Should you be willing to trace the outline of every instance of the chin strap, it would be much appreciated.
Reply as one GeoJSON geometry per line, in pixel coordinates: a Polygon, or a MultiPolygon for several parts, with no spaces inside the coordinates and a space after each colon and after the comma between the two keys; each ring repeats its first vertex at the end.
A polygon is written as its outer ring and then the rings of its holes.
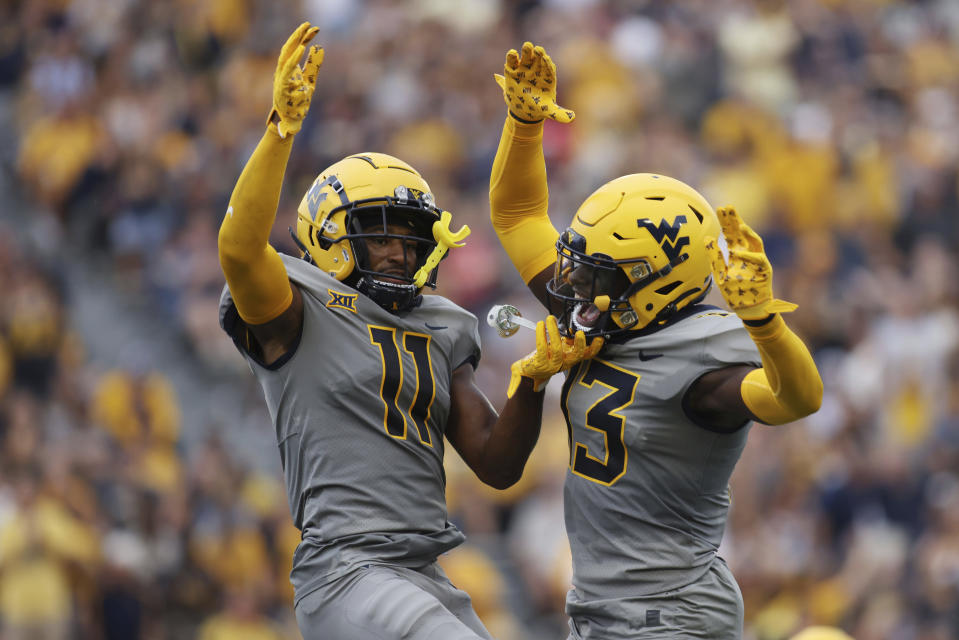
{"type": "Polygon", "coordinates": [[[311,255],[307,248],[304,244],[298,237],[293,227],[289,225],[288,229],[291,236],[293,240],[297,247],[303,252],[302,259],[310,264],[315,264],[311,255]]]}
{"type": "Polygon", "coordinates": [[[363,276],[355,283],[355,288],[372,300],[383,309],[391,313],[397,313],[411,310],[419,306],[422,301],[422,296],[417,293],[418,289],[413,285],[382,282],[368,276],[363,276]]]}
{"type": "Polygon", "coordinates": [[[418,289],[424,286],[430,274],[438,265],[450,248],[465,246],[463,240],[470,235],[471,231],[468,225],[463,225],[456,233],[450,230],[451,214],[446,211],[442,211],[440,220],[434,222],[432,228],[433,237],[438,242],[423,264],[414,275],[413,283],[418,289]]]}

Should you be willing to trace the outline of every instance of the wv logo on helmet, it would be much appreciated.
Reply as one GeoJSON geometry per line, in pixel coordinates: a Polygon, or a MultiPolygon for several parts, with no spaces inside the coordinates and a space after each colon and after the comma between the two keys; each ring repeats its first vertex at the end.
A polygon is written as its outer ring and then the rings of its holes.
{"type": "Polygon", "coordinates": [[[670,263],[681,255],[682,249],[690,244],[689,235],[679,236],[680,229],[687,222],[686,215],[678,215],[672,224],[663,219],[656,226],[648,219],[637,219],[637,226],[647,230],[662,248],[670,263]]]}
{"type": "Polygon", "coordinates": [[[319,206],[327,198],[327,194],[321,190],[326,186],[326,181],[323,181],[317,178],[306,195],[307,201],[307,206],[312,218],[315,220],[319,206]]]}

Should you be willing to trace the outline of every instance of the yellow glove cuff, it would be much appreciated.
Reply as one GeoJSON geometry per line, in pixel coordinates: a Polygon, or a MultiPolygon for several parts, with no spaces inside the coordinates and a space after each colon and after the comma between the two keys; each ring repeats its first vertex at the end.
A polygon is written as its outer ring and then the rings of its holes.
{"type": "Polygon", "coordinates": [[[790,302],[778,299],[772,299],[760,304],[745,308],[735,309],[735,313],[743,320],[761,320],[771,315],[791,312],[797,309],[798,305],[790,302]]]}
{"type": "Polygon", "coordinates": [[[527,377],[531,379],[533,383],[533,390],[538,393],[545,389],[553,374],[542,376],[531,375],[524,372],[524,369],[527,359],[535,355],[534,351],[525,358],[514,362],[511,366],[511,376],[507,391],[507,397],[510,398],[514,395],[523,377],[527,377]]]}

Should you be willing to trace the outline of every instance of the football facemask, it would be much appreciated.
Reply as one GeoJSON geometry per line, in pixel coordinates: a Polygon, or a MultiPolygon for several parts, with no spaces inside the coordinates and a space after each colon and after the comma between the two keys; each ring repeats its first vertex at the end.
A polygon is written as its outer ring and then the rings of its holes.
{"type": "Polygon", "coordinates": [[[413,168],[399,159],[381,153],[367,153],[345,158],[320,174],[300,204],[294,238],[305,258],[333,277],[358,289],[388,311],[397,312],[416,307],[422,286],[435,287],[439,261],[470,232],[465,227],[454,234],[449,228],[450,214],[436,207],[427,184],[413,168]],[[412,245],[415,259],[404,250],[402,275],[395,266],[388,271],[378,271],[370,261],[370,253],[367,243],[380,241],[412,245]]]}
{"type": "MultiPolygon", "coordinates": [[[[421,287],[416,285],[416,279],[437,244],[433,238],[432,225],[439,220],[439,214],[421,202],[422,207],[394,202],[386,204],[366,204],[358,201],[346,214],[346,223],[349,233],[338,239],[349,239],[356,262],[356,272],[361,276],[355,285],[359,290],[386,309],[392,311],[406,310],[415,306],[421,287]],[[402,272],[377,270],[382,267],[371,260],[370,244],[375,242],[401,243],[402,272]]],[[[426,276],[425,285],[435,289],[437,271],[434,267],[426,276]]]]}
{"type": "Polygon", "coordinates": [[[668,274],[673,268],[669,266],[655,273],[645,260],[627,259],[617,260],[602,254],[585,254],[585,238],[569,228],[557,241],[557,258],[552,279],[547,282],[547,290],[551,297],[550,312],[558,317],[561,329],[569,336],[581,329],[588,338],[596,336],[610,337],[636,328],[639,318],[633,311],[630,302],[631,296],[657,279],[668,274]],[[627,271],[634,277],[633,281],[626,276],[627,271]]]}

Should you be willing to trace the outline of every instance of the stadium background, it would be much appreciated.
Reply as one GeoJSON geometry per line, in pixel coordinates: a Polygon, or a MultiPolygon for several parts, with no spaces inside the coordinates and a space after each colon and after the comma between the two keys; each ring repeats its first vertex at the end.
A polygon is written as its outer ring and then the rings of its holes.
{"type": "MultiPolygon", "coordinates": [[[[319,25],[326,56],[310,114],[295,144],[273,240],[292,253],[286,230],[302,192],[320,169],[347,153],[379,149],[402,157],[426,175],[440,204],[474,229],[468,245],[443,262],[439,291],[483,318],[491,303],[510,302],[539,315],[488,224],[488,177],[505,111],[492,75],[501,69],[506,50],[528,39],[544,45],[558,64],[560,102],[578,113],[570,127],[547,122],[545,135],[554,222],[561,227],[586,195],[613,176],[639,171],[665,172],[698,186],[716,206],[731,203],[762,233],[776,269],[777,294],[801,306],[788,320],[815,353],[827,389],[820,413],[784,428],[755,427],[733,478],[734,501],[722,550],[743,589],[749,639],[781,640],[810,622],[840,625],[860,640],[943,640],[959,637],[959,212],[959,3],[948,0],[711,0],[624,2],[585,0],[310,0],[279,2],[260,0],[10,0],[0,3],[0,616],[4,638],[297,638],[287,575],[297,534],[290,523],[273,436],[256,383],[216,324],[216,302],[222,283],[216,256],[216,229],[237,176],[263,129],[277,52],[289,32],[305,18],[319,25]]],[[[560,501],[567,442],[553,383],[543,436],[520,485],[502,494],[483,489],[452,455],[448,467],[451,517],[469,536],[469,544],[441,560],[498,639],[565,638],[562,603],[569,577],[560,501]]],[[[503,403],[509,363],[532,346],[528,335],[502,340],[486,329],[479,381],[496,405],[503,403]]]]}

